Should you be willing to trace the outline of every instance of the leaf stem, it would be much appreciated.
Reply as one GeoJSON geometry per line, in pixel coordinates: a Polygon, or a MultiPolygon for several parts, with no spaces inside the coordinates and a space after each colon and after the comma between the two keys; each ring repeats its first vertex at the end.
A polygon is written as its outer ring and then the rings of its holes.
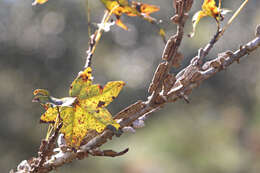
{"type": "Polygon", "coordinates": [[[229,20],[225,26],[223,28],[221,32],[221,35],[223,35],[225,31],[234,20],[246,5],[247,4],[249,0],[245,0],[241,5],[236,11],[233,15],[229,20]]]}
{"type": "Polygon", "coordinates": [[[120,6],[119,5],[115,6],[111,11],[106,10],[100,25],[94,34],[90,36],[90,41],[89,50],[87,52],[88,55],[86,59],[86,63],[84,67],[85,68],[90,67],[91,65],[91,63],[92,57],[101,38],[102,34],[104,30],[102,26],[103,26],[108,22],[110,18],[113,13],[114,10],[120,6]]]}
{"type": "Polygon", "coordinates": [[[91,29],[90,14],[89,2],[90,1],[86,0],[85,4],[86,8],[86,13],[88,28],[88,35],[90,38],[91,34],[91,29]]]}

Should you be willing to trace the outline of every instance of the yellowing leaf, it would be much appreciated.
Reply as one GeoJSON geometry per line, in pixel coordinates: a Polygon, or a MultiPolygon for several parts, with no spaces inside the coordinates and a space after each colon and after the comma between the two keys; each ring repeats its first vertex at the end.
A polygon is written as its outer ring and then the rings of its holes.
{"type": "Polygon", "coordinates": [[[128,27],[119,19],[117,20],[116,21],[116,25],[125,30],[128,30],[128,27]]]}
{"type": "MultiPolygon", "coordinates": [[[[113,125],[117,130],[120,126],[117,123],[113,121],[111,114],[109,113],[107,109],[103,108],[95,111],[96,112],[90,113],[88,112],[78,105],[75,105],[75,107],[68,107],[58,106],[59,108],[60,114],[63,124],[62,128],[61,128],[60,132],[64,134],[66,142],[67,145],[73,147],[73,148],[77,148],[79,147],[82,140],[85,136],[87,132],[87,131],[95,129],[98,133],[100,133],[105,129],[107,125],[113,125]]],[[[48,123],[53,123],[57,120],[58,111],[56,107],[50,107],[41,117],[41,122],[48,123]]]]}
{"type": "Polygon", "coordinates": [[[143,14],[150,15],[151,13],[158,12],[160,9],[158,6],[147,4],[142,3],[133,1],[132,3],[132,7],[136,9],[141,13],[143,14]]]}
{"type": "Polygon", "coordinates": [[[165,44],[167,42],[166,38],[166,34],[164,29],[162,27],[161,29],[160,27],[159,34],[162,38],[165,44]]]}
{"type": "MultiPolygon", "coordinates": [[[[230,12],[230,10],[222,9],[220,8],[221,4],[221,3],[219,3],[219,7],[216,6],[215,0],[204,0],[204,2],[202,6],[202,10],[195,13],[192,19],[193,29],[192,33],[189,34],[189,37],[193,37],[195,34],[196,29],[197,25],[201,19],[202,18],[206,16],[208,16],[213,17],[216,21],[218,26],[219,26],[219,22],[223,20],[224,19],[223,15],[229,12],[230,12]]],[[[219,1],[221,2],[221,0],[219,1]]]]}
{"type": "Polygon", "coordinates": [[[202,6],[203,11],[207,14],[205,15],[208,15],[215,18],[218,14],[219,16],[219,12],[220,12],[217,6],[216,5],[215,0],[204,0],[204,2],[202,6]]]}
{"type": "MultiPolygon", "coordinates": [[[[81,142],[86,135],[89,130],[95,130],[100,134],[108,125],[112,125],[117,129],[121,126],[113,120],[112,116],[109,112],[105,107],[116,98],[124,85],[124,82],[120,81],[108,82],[104,87],[104,88],[97,84],[92,84],[92,77],[91,73],[92,71],[89,66],[85,71],[80,73],[76,79],[72,82],[69,93],[70,97],[59,99],[50,96],[49,101],[43,105],[48,109],[40,118],[41,122],[48,123],[55,123],[58,119],[59,114],[64,126],[59,131],[64,134],[67,145],[74,148],[78,148],[81,142]]],[[[39,90],[34,92],[41,95],[36,95],[37,98],[45,95],[47,93],[39,90]]]]}
{"type": "Polygon", "coordinates": [[[129,3],[130,0],[116,0],[120,5],[125,6],[129,5],[130,1],[129,3]]]}
{"type": "Polygon", "coordinates": [[[32,4],[32,5],[43,4],[47,2],[49,0],[35,0],[32,4]]]}
{"type": "Polygon", "coordinates": [[[90,107],[92,107],[94,110],[97,109],[105,107],[115,99],[121,90],[124,85],[124,82],[120,81],[116,81],[112,82],[108,82],[103,88],[99,85],[92,85],[89,89],[87,94],[81,96],[83,97],[80,98],[85,98],[80,100],[79,99],[79,104],[84,108],[86,109],[90,107]]]}
{"type": "Polygon", "coordinates": [[[166,43],[165,33],[163,29],[158,25],[159,23],[156,19],[150,16],[150,14],[156,12],[160,10],[161,9],[157,6],[143,3],[129,0],[100,0],[105,6],[107,9],[109,11],[115,15],[117,19],[116,21],[116,25],[125,30],[128,30],[128,28],[120,19],[120,18],[123,14],[134,17],[137,16],[138,16],[151,23],[156,25],[159,29],[159,34],[162,38],[165,43],[166,43]]]}
{"type": "Polygon", "coordinates": [[[36,95],[40,94],[44,96],[50,96],[49,92],[47,90],[41,89],[38,89],[34,90],[33,94],[36,95]]]}
{"type": "Polygon", "coordinates": [[[96,84],[92,84],[92,77],[91,73],[92,71],[90,67],[88,67],[85,71],[80,74],[73,82],[71,85],[70,89],[69,94],[71,97],[77,97],[81,103],[86,101],[84,100],[88,100],[94,103],[98,101],[95,105],[94,107],[98,107],[98,102],[100,101],[105,103],[103,107],[106,106],[115,99],[125,84],[123,81],[119,81],[109,82],[103,87],[100,85],[96,84]]]}
{"type": "Polygon", "coordinates": [[[101,1],[110,12],[113,9],[113,14],[115,14],[117,18],[116,24],[120,27],[126,30],[127,30],[126,24],[125,26],[120,19],[121,15],[124,14],[128,15],[129,16],[137,16],[141,17],[146,20],[152,23],[156,23],[156,19],[155,19],[149,16],[151,15],[149,14],[159,11],[160,8],[156,6],[133,1],[123,0],[101,0],[101,1]],[[117,7],[116,9],[113,8],[117,7]]]}
{"type": "Polygon", "coordinates": [[[195,35],[197,24],[199,23],[200,19],[206,16],[207,16],[203,11],[199,11],[197,12],[196,12],[192,18],[193,29],[192,33],[189,34],[189,37],[193,37],[195,35]]]}
{"type": "Polygon", "coordinates": [[[88,87],[92,84],[92,70],[91,68],[87,68],[84,72],[80,72],[80,73],[77,78],[73,81],[70,87],[69,94],[71,97],[80,96],[78,95],[82,95],[85,94],[80,92],[88,92],[87,91],[88,87]],[[85,91],[84,90],[85,88],[85,91]]]}

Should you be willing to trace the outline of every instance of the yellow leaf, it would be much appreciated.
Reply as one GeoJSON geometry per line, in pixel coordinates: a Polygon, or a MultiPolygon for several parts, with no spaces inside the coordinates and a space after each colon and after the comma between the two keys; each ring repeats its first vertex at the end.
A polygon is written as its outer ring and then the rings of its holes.
{"type": "Polygon", "coordinates": [[[220,14],[220,10],[216,5],[215,0],[204,0],[204,2],[202,6],[203,13],[204,11],[205,13],[205,14],[214,18],[215,18],[220,14]]]}
{"type": "MultiPolygon", "coordinates": [[[[97,84],[92,84],[92,77],[91,73],[92,71],[89,66],[87,69],[80,73],[76,79],[72,82],[69,93],[70,97],[59,99],[50,96],[51,100],[50,103],[45,101],[44,105],[47,110],[40,118],[41,122],[48,123],[56,123],[58,119],[58,113],[60,113],[60,117],[63,123],[63,127],[59,131],[64,134],[67,145],[74,148],[78,148],[81,142],[86,135],[89,130],[95,130],[100,134],[108,125],[112,125],[117,129],[121,126],[113,120],[112,116],[109,112],[105,107],[115,99],[118,95],[125,83],[121,81],[108,82],[104,87],[104,88],[97,84]],[[55,105],[56,101],[60,105],[55,105]]],[[[42,94],[46,94],[45,90],[37,90],[34,92],[36,95],[36,97],[42,96],[42,94]]]]}
{"type": "Polygon", "coordinates": [[[44,89],[37,89],[35,90],[34,90],[33,94],[36,95],[40,94],[41,95],[46,96],[50,96],[49,91],[48,91],[44,89]]]}
{"type": "Polygon", "coordinates": [[[47,2],[49,0],[35,0],[32,4],[32,5],[43,4],[47,2]]]}
{"type": "Polygon", "coordinates": [[[189,34],[189,37],[193,37],[195,35],[197,24],[199,23],[200,19],[206,16],[207,16],[204,11],[199,11],[197,12],[196,12],[192,18],[193,29],[192,33],[189,34]]]}
{"type": "Polygon", "coordinates": [[[143,14],[150,15],[151,13],[158,12],[160,9],[158,6],[147,4],[133,1],[132,3],[132,7],[136,9],[141,13],[143,14]]]}
{"type": "Polygon", "coordinates": [[[216,6],[215,0],[204,0],[204,2],[202,6],[202,10],[195,13],[192,19],[193,29],[192,33],[189,34],[189,37],[193,37],[195,34],[196,29],[197,25],[201,19],[202,18],[206,16],[208,16],[213,17],[216,21],[218,26],[219,26],[219,22],[223,20],[224,19],[223,15],[229,12],[230,12],[230,10],[222,9],[220,8],[221,4],[222,3],[219,3],[219,7],[216,6]]]}
{"type": "Polygon", "coordinates": [[[113,9],[113,14],[115,14],[117,18],[116,24],[120,27],[126,30],[127,30],[127,26],[120,20],[120,17],[123,15],[121,14],[125,14],[129,16],[137,16],[141,17],[146,20],[152,23],[155,23],[156,19],[151,18],[149,15],[160,10],[160,8],[156,6],[133,1],[123,0],[101,0],[101,1],[110,12],[113,9]],[[113,8],[117,7],[116,9],[113,8]]]}
{"type": "Polygon", "coordinates": [[[83,97],[83,94],[80,100],[79,99],[79,103],[83,108],[87,109],[90,107],[94,109],[97,109],[105,107],[115,99],[118,95],[122,88],[125,84],[123,81],[116,81],[112,82],[108,82],[103,88],[99,85],[92,85],[84,95],[83,97]]]}
{"type": "Polygon", "coordinates": [[[150,16],[150,14],[156,12],[160,10],[161,9],[157,6],[143,3],[129,0],[100,0],[105,6],[107,9],[109,11],[114,14],[115,14],[116,18],[117,18],[116,23],[117,26],[125,30],[128,30],[128,28],[120,19],[120,18],[123,14],[134,17],[137,16],[138,16],[151,23],[157,25],[157,26],[159,29],[159,33],[165,43],[166,43],[166,40],[164,30],[158,25],[159,23],[156,19],[150,16]]]}
{"type": "Polygon", "coordinates": [[[119,19],[117,20],[116,21],[116,25],[125,30],[128,30],[128,27],[119,19]]]}
{"type": "Polygon", "coordinates": [[[87,89],[92,83],[92,70],[89,66],[88,68],[86,68],[84,72],[80,72],[80,73],[77,78],[73,81],[70,87],[69,94],[71,97],[84,95],[80,92],[85,92],[84,89],[86,89],[87,91],[87,89]]]}
{"type": "Polygon", "coordinates": [[[167,42],[166,38],[166,34],[164,29],[162,27],[161,29],[160,27],[159,34],[162,38],[165,44],[167,42]]]}

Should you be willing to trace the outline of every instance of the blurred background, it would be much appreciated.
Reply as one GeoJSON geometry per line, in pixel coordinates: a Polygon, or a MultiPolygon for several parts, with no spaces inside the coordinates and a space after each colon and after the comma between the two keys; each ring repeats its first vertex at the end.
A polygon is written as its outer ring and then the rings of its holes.
{"type": "MultiPolygon", "coordinates": [[[[239,64],[234,64],[229,68],[203,83],[199,88],[195,89],[190,97],[191,103],[187,104],[182,100],[168,105],[163,109],[153,114],[151,118],[146,121],[146,127],[138,130],[136,134],[125,134],[119,138],[115,138],[102,147],[102,149],[113,149],[119,151],[129,147],[130,151],[122,157],[114,158],[90,157],[80,161],[75,161],[58,169],[58,173],[82,172],[101,173],[208,173],[260,173],[260,94],[260,63],[259,59],[260,49],[243,59],[239,64]]],[[[32,91],[37,88],[46,88],[56,97],[68,96],[69,86],[79,71],[83,69],[88,43],[88,30],[85,7],[85,0],[51,0],[44,5],[31,7],[31,0],[0,0],[0,138],[0,172],[7,172],[25,159],[36,156],[41,139],[45,137],[47,125],[38,123],[43,110],[38,103],[31,103],[32,97],[32,91]]],[[[159,62],[164,46],[156,27],[141,19],[125,16],[121,19],[131,30],[126,32],[116,26],[112,27],[110,32],[104,33],[93,58],[94,82],[104,84],[108,81],[122,80],[128,83],[116,100],[109,106],[109,110],[114,114],[140,99],[147,100],[147,90],[153,74],[159,62]]],[[[260,22],[260,0],[251,0],[246,7],[220,40],[207,58],[212,60],[218,53],[228,50],[235,50],[241,45],[254,38],[254,30],[260,22]]],[[[197,50],[208,42],[215,32],[216,26],[214,19],[205,17],[198,25],[196,36],[192,39],[185,37],[180,51],[185,55],[184,67],[197,52],[197,50]]],[[[152,16],[163,20],[162,26],[166,29],[167,37],[176,31],[176,26],[170,22],[169,18],[174,14],[171,0],[142,0],[144,2],[160,6],[161,10],[152,16]]],[[[97,0],[90,0],[92,31],[95,29],[95,25],[101,21],[104,11],[103,5],[97,0]]],[[[224,7],[235,11],[243,1],[239,0],[223,1],[224,7]]],[[[190,16],[200,9],[201,1],[195,1],[190,16]]],[[[191,19],[188,19],[185,30],[187,34],[192,30],[191,19]]],[[[228,20],[230,14],[226,16],[228,20]]]]}

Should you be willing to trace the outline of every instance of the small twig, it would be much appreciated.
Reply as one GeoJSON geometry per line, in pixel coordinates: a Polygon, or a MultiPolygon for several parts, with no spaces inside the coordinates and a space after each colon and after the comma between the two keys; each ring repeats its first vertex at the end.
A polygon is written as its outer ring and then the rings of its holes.
{"type": "Polygon", "coordinates": [[[229,20],[225,26],[223,28],[221,32],[221,35],[223,35],[223,34],[228,27],[234,20],[246,5],[247,4],[249,0],[245,0],[241,5],[236,11],[233,15],[229,20]]]}
{"type": "Polygon", "coordinates": [[[87,10],[86,9],[86,13],[88,28],[88,33],[89,39],[91,36],[91,32],[92,34],[91,29],[91,21],[90,17],[91,13],[90,12],[89,1],[87,0],[86,1],[85,5],[87,10]]]}
{"type": "Polygon", "coordinates": [[[210,51],[213,47],[216,42],[217,42],[220,37],[221,33],[221,29],[217,29],[216,33],[209,43],[202,49],[203,48],[199,49],[198,54],[198,64],[201,68],[202,62],[203,64],[203,59],[208,55],[210,51]]]}
{"type": "Polygon", "coordinates": [[[53,134],[48,141],[44,140],[42,140],[41,145],[39,149],[38,156],[38,158],[32,158],[38,160],[39,160],[38,165],[35,165],[35,167],[32,166],[32,172],[40,172],[42,168],[43,169],[46,169],[42,167],[44,166],[43,165],[48,158],[46,157],[51,157],[49,156],[53,155],[53,151],[56,145],[56,142],[59,134],[59,130],[60,130],[62,126],[62,121],[57,127],[54,132],[53,134]]]}
{"type": "Polygon", "coordinates": [[[91,65],[92,57],[101,38],[103,32],[103,28],[102,25],[104,25],[108,22],[111,17],[112,14],[114,10],[118,8],[120,6],[116,6],[110,11],[106,10],[102,20],[101,25],[94,34],[91,35],[89,39],[90,39],[89,44],[89,48],[87,52],[86,62],[84,68],[90,67],[91,65]]]}

